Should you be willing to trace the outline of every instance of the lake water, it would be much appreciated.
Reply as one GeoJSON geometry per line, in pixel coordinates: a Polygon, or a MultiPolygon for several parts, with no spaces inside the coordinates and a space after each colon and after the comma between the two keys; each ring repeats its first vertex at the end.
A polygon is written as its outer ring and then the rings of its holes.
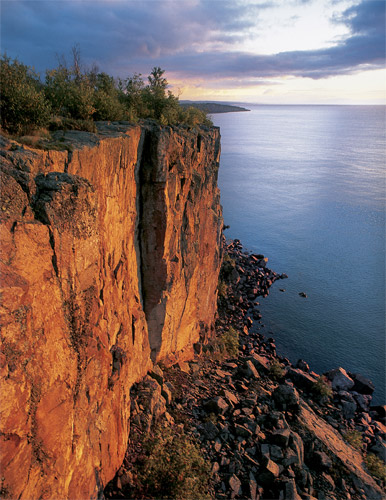
{"type": "Polygon", "coordinates": [[[214,123],[221,128],[222,148],[219,179],[225,224],[231,225],[225,234],[229,238],[239,238],[248,250],[265,254],[269,259],[269,267],[280,273],[287,272],[289,279],[276,282],[271,289],[269,297],[260,301],[265,327],[261,332],[275,338],[278,352],[295,362],[300,358],[305,359],[313,370],[319,373],[341,366],[348,371],[361,373],[375,382],[374,402],[385,404],[385,106],[254,106],[246,105],[252,111],[212,115],[214,123]],[[308,298],[301,298],[298,292],[305,292],[308,298]]]}

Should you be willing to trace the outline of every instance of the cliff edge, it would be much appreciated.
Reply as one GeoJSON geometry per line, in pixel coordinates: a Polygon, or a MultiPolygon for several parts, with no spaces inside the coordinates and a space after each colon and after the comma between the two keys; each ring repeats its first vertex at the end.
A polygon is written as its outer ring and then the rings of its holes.
{"type": "Polygon", "coordinates": [[[121,464],[127,444],[131,386],[145,375],[155,362],[171,363],[192,357],[194,343],[210,336],[214,322],[220,261],[220,238],[222,218],[217,182],[220,148],[219,130],[215,128],[192,130],[180,127],[162,127],[152,122],[135,125],[120,123],[98,123],[98,133],[76,132],[56,132],[60,150],[36,150],[1,137],[1,201],[0,216],[1,284],[2,302],[0,312],[2,350],[1,355],[1,490],[3,498],[96,498],[121,464]]]}

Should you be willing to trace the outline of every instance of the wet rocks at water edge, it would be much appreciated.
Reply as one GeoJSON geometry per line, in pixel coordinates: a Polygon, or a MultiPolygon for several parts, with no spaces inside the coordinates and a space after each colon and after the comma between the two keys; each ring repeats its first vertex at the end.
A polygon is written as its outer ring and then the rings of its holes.
{"type": "Polygon", "coordinates": [[[347,372],[341,367],[321,375],[314,373],[305,360],[300,360],[294,365],[287,359],[277,354],[274,339],[267,339],[255,328],[263,318],[255,319],[253,312],[258,310],[257,297],[268,295],[269,287],[281,276],[268,269],[265,256],[245,253],[238,239],[224,244],[225,257],[219,281],[225,284],[219,292],[218,318],[216,327],[217,337],[195,349],[196,355],[182,370],[179,366],[155,366],[146,379],[132,389],[131,435],[125,460],[118,474],[105,490],[106,498],[148,498],[139,480],[145,454],[141,444],[159,421],[178,434],[182,429],[196,444],[208,465],[208,497],[217,499],[352,500],[383,499],[385,493],[380,464],[385,455],[386,406],[371,407],[373,384],[360,375],[347,372]],[[233,350],[231,339],[238,336],[238,351],[233,350]],[[225,355],[224,344],[233,354],[225,355]],[[238,332],[233,338],[229,331],[238,332]]]}

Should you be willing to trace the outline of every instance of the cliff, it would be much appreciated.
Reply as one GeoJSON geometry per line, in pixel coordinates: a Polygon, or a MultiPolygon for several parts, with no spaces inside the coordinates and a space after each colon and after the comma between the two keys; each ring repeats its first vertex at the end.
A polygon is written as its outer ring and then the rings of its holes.
{"type": "Polygon", "coordinates": [[[211,336],[216,308],[216,293],[220,261],[220,236],[222,221],[217,184],[220,144],[218,129],[162,128],[150,121],[140,125],[98,123],[98,133],[74,132],[57,132],[57,141],[64,150],[35,150],[2,138],[1,167],[1,328],[1,456],[2,496],[12,498],[96,498],[121,464],[127,444],[131,386],[145,375],[155,362],[171,363],[192,358],[194,343],[211,336]]]}

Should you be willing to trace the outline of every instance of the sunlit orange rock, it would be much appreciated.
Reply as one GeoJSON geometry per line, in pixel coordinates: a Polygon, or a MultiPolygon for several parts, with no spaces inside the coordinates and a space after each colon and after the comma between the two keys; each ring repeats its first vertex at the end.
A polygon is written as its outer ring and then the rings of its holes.
{"type": "Polygon", "coordinates": [[[219,238],[222,224],[217,177],[219,157],[219,133],[217,129],[198,130],[176,129],[146,123],[142,125],[98,124],[98,134],[78,132],[56,133],[68,150],[60,151],[33,150],[2,138],[0,228],[1,300],[0,313],[2,349],[0,359],[1,381],[1,489],[3,497],[27,499],[38,498],[95,498],[120,465],[126,449],[130,406],[130,386],[147,373],[156,359],[172,362],[190,358],[195,341],[210,334],[215,316],[216,291],[220,261],[219,238]]]}

